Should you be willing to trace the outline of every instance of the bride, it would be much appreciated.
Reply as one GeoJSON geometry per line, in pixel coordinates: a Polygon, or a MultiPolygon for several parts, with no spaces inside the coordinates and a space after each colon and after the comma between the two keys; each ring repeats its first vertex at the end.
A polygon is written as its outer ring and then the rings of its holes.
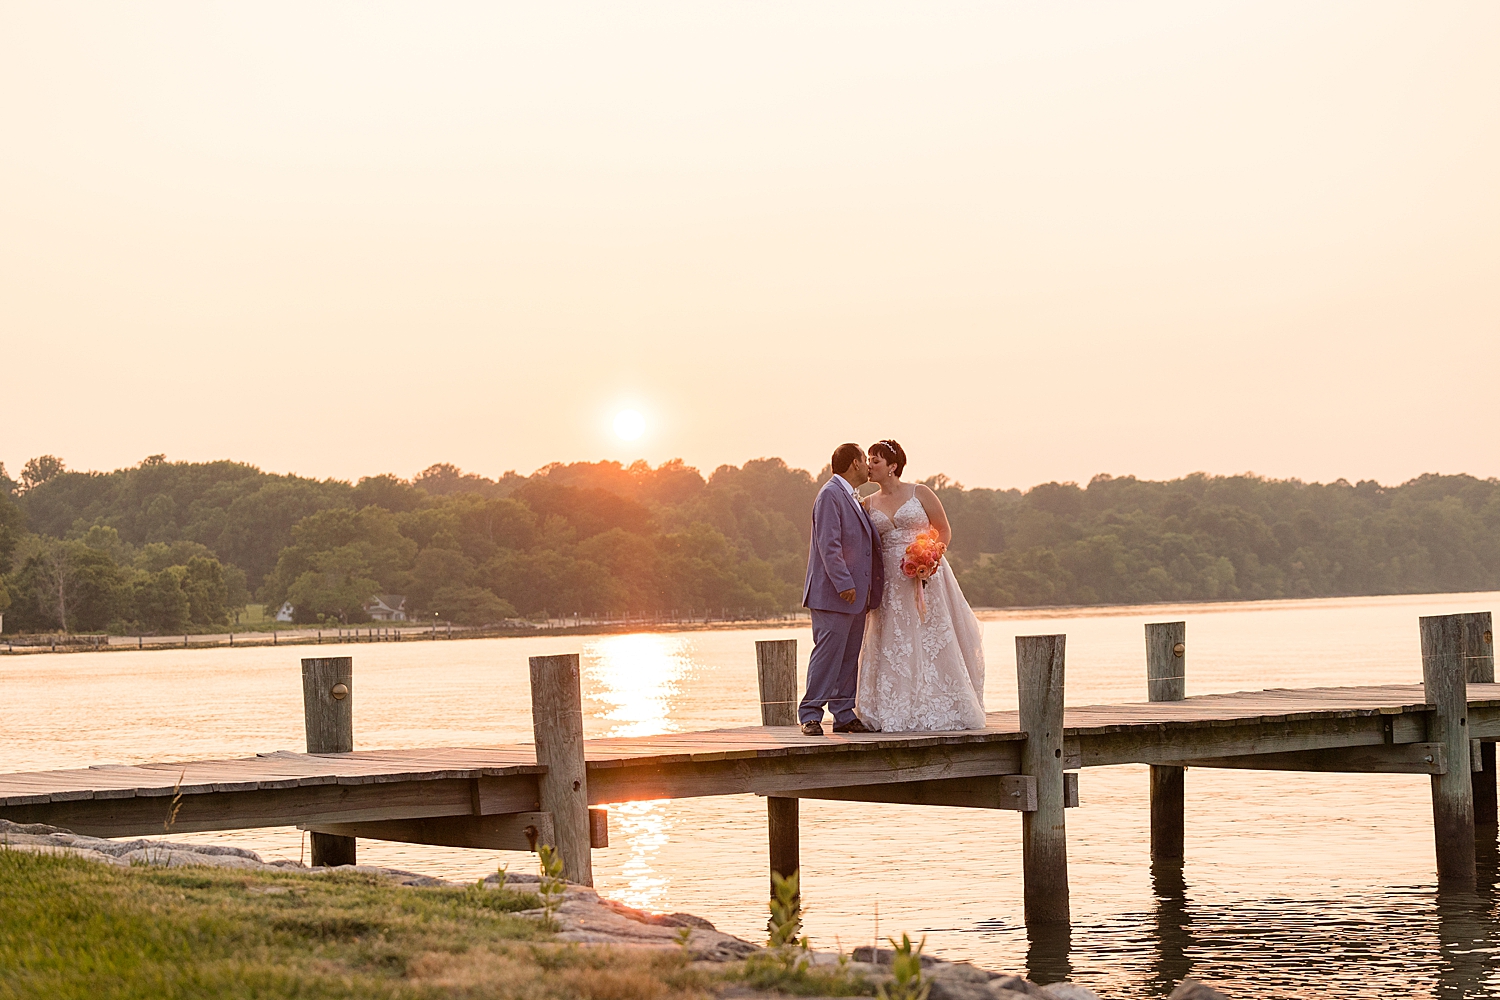
{"type": "Polygon", "coordinates": [[[983,703],[984,667],[981,626],[968,604],[945,557],[925,588],[925,617],[919,611],[916,589],[924,585],[902,574],[901,565],[906,548],[920,532],[934,526],[942,543],[951,541],[951,529],[939,498],[926,485],[906,485],[899,480],[907,461],[904,450],[892,439],[874,443],[868,451],[869,476],[881,489],[862,500],[879,535],[886,582],[880,606],[869,613],[860,658],[855,712],[869,728],[887,732],[922,730],[946,731],[984,728],[985,719],[983,703]]]}

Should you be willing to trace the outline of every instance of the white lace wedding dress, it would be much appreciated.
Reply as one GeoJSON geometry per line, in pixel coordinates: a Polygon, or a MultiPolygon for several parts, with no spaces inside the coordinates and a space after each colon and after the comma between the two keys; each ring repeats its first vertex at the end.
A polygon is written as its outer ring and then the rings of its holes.
{"type": "Polygon", "coordinates": [[[894,521],[871,507],[870,516],[880,535],[885,578],[881,605],[868,614],[861,653],[855,711],[867,725],[885,732],[966,730],[984,728],[983,686],[985,670],[980,626],[945,558],[925,589],[926,621],[919,614],[914,587],[922,586],[900,572],[906,546],[930,524],[920,500],[914,495],[895,511],[894,521]]]}

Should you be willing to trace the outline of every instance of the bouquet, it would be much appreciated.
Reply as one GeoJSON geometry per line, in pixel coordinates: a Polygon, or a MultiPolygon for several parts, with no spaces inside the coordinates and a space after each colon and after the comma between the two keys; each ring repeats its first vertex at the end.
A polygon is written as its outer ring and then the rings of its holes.
{"type": "Polygon", "coordinates": [[[905,551],[901,564],[902,573],[913,580],[916,602],[921,619],[925,621],[926,610],[924,591],[928,581],[937,571],[947,546],[939,540],[938,530],[930,528],[918,534],[905,551]]]}

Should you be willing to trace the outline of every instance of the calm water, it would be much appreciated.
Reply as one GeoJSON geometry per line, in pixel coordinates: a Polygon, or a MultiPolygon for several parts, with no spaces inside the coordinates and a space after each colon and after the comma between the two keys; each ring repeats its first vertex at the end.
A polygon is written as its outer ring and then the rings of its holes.
{"type": "MultiPolygon", "coordinates": [[[[1082,772],[1082,807],[1067,814],[1074,926],[1068,938],[1029,941],[1022,920],[1018,814],[975,810],[804,802],[802,840],[807,926],[816,946],[852,948],[881,933],[927,934],[930,949],[999,969],[1078,981],[1109,997],[1163,997],[1184,974],[1201,977],[1240,997],[1500,997],[1496,960],[1495,857],[1483,858],[1480,896],[1439,898],[1435,890],[1427,777],[1405,775],[1317,775],[1195,770],[1188,775],[1187,858],[1183,869],[1152,872],[1148,859],[1147,768],[1126,766],[1082,772]]],[[[471,746],[530,739],[527,656],[575,650],[583,654],[587,735],[637,735],[757,723],[753,641],[796,637],[804,669],[811,636],[806,628],[323,647],[319,653],[355,656],[357,747],[471,746]]],[[[299,649],[258,648],[17,657],[0,660],[0,771],[235,755],[302,746],[299,649]]],[[[1143,622],[1188,620],[1188,694],[1309,685],[1420,682],[1417,615],[1500,609],[1500,594],[1090,610],[1076,615],[992,614],[986,622],[987,708],[1015,707],[1014,635],[1066,632],[1068,704],[1145,700],[1143,622]]],[[[611,848],[594,852],[597,883],[609,895],[652,910],[689,910],[749,939],[763,935],[766,858],[764,803],[740,796],[617,806],[611,810],[611,848]]],[[[360,841],[361,860],[458,878],[532,864],[531,856],[360,841]]],[[[290,828],[183,837],[247,845],[269,857],[300,858],[303,836],[290,828]]]]}

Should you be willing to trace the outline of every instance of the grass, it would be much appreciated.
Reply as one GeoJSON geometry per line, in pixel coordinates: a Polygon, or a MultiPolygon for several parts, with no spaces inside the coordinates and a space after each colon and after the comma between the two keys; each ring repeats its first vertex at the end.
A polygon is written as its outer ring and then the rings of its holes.
{"type": "Polygon", "coordinates": [[[534,894],[505,890],[405,888],[356,873],[320,875],[190,868],[116,867],[85,860],[0,850],[0,999],[44,997],[60,1000],[122,1000],[126,998],[501,998],[532,1000],[670,1000],[711,996],[719,977],[691,968],[677,949],[649,952],[556,944],[537,922],[514,913],[541,905],[534,894]]]}

